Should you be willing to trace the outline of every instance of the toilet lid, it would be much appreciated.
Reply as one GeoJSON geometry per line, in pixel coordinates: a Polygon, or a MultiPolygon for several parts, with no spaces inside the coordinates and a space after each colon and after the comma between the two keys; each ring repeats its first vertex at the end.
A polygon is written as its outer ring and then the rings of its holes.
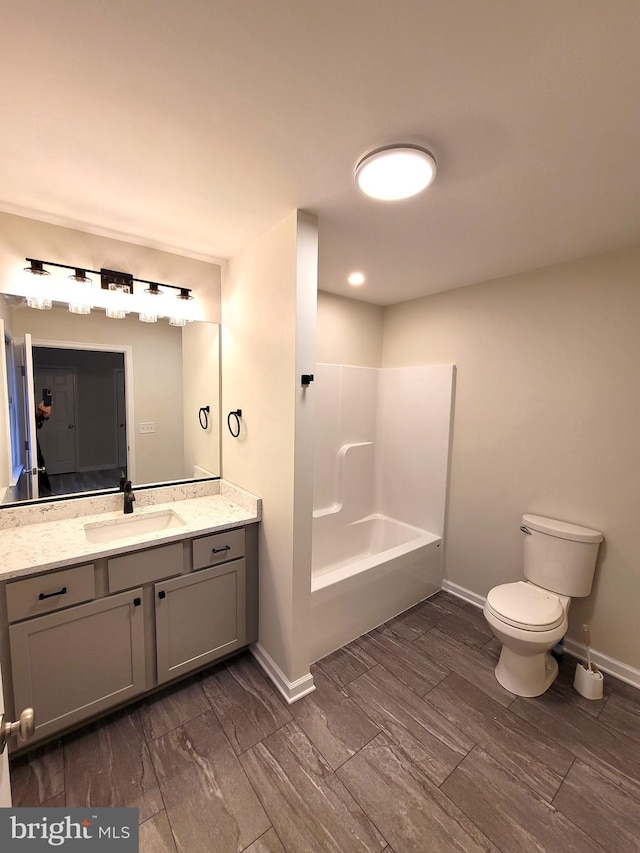
{"type": "Polygon", "coordinates": [[[527,583],[519,581],[514,583],[500,585],[492,589],[487,596],[487,604],[490,611],[500,620],[515,627],[520,627],[526,630],[549,630],[560,625],[564,619],[565,611],[557,595],[527,583]]]}

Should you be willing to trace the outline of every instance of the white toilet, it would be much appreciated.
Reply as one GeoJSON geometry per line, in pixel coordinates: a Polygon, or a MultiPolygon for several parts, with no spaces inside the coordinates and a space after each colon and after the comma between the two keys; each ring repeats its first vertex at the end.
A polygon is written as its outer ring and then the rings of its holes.
{"type": "Polygon", "coordinates": [[[572,597],[585,597],[590,594],[599,545],[604,537],[600,532],[580,526],[535,515],[523,515],[521,529],[524,535],[524,574],[527,580],[500,585],[489,591],[484,608],[484,615],[493,633],[503,646],[495,674],[500,684],[514,694],[526,697],[541,696],[550,686],[558,674],[558,664],[548,652],[567,632],[569,606],[572,597]]]}

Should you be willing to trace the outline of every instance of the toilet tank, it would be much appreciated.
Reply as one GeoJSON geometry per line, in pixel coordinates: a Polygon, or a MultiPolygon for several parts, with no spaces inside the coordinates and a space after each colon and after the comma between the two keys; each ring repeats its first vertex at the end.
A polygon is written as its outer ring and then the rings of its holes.
{"type": "Polygon", "coordinates": [[[569,523],[539,516],[526,514],[522,518],[522,529],[524,533],[524,574],[527,579],[538,586],[556,593],[573,597],[585,597],[590,594],[599,546],[604,537],[599,531],[569,523]]]}

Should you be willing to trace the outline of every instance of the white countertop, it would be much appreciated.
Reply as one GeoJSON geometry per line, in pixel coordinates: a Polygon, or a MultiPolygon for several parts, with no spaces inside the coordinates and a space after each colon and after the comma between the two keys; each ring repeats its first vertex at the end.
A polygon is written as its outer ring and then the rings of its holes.
{"type": "Polygon", "coordinates": [[[26,524],[0,530],[0,580],[5,580],[142,549],[160,544],[173,542],[260,521],[261,501],[236,489],[238,497],[242,497],[242,505],[231,499],[235,493],[229,489],[227,494],[219,494],[146,505],[139,508],[134,505],[134,513],[131,519],[172,509],[185,524],[150,533],[147,532],[102,543],[91,543],[86,539],[84,525],[107,522],[123,518],[123,510],[113,511],[37,523],[26,524]]]}

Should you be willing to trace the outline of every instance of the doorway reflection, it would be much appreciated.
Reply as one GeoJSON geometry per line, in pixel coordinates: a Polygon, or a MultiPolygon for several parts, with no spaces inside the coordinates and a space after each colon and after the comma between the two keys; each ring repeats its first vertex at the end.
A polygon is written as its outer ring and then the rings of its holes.
{"type": "Polygon", "coordinates": [[[38,400],[49,390],[52,398],[51,416],[38,431],[38,438],[50,484],[51,494],[56,496],[91,490],[117,487],[121,476],[126,477],[126,421],[123,353],[82,349],[68,349],[57,347],[33,346],[35,396],[38,400]]]}

